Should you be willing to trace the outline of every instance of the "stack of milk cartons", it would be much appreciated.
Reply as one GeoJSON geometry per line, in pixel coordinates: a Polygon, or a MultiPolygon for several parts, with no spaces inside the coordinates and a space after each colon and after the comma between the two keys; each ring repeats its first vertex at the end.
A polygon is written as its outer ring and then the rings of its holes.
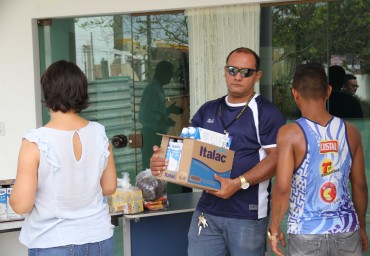
{"type": "Polygon", "coordinates": [[[196,127],[186,127],[182,129],[182,131],[180,137],[196,139],[197,140],[214,145],[218,147],[229,149],[231,144],[231,139],[228,134],[228,133],[224,134],[212,131],[204,128],[196,127]]]}
{"type": "Polygon", "coordinates": [[[0,186],[0,221],[8,219],[7,208],[7,195],[6,188],[4,186],[0,186]]]}
{"type": "MultiPolygon", "coordinates": [[[[219,147],[229,149],[231,143],[231,139],[227,134],[223,134],[206,129],[198,127],[186,127],[182,129],[180,137],[185,138],[189,138],[197,140],[219,147]]],[[[167,166],[167,170],[177,172],[181,157],[183,143],[183,139],[171,138],[170,137],[165,156],[168,162],[167,166]]]]}
{"type": "Polygon", "coordinates": [[[12,185],[3,185],[5,186],[0,186],[0,220],[4,220],[19,219],[23,217],[21,214],[17,214],[12,208],[9,202],[10,197],[13,187],[12,185]]]}

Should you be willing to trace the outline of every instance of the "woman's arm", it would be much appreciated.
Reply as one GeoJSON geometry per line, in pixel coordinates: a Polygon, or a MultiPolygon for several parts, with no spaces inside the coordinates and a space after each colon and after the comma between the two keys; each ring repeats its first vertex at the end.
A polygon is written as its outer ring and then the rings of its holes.
{"type": "Polygon", "coordinates": [[[25,139],[23,139],[18,158],[18,165],[16,178],[15,182],[10,198],[10,204],[15,212],[19,214],[29,213],[33,208],[38,184],[38,171],[40,155],[40,152],[36,144],[29,141],[25,139]]]}
{"type": "Polygon", "coordinates": [[[117,177],[116,170],[112,148],[112,147],[111,143],[109,146],[109,150],[110,154],[108,158],[108,163],[106,168],[103,173],[100,183],[102,188],[103,195],[109,195],[113,194],[116,190],[117,184],[117,177]]]}

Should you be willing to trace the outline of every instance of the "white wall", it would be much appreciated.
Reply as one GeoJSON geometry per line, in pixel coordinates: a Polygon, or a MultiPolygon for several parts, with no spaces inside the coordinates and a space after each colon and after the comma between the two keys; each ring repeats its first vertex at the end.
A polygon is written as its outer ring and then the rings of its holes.
{"type": "Polygon", "coordinates": [[[64,0],[15,0],[0,0],[0,102],[0,123],[5,123],[5,135],[0,135],[0,179],[14,179],[16,174],[17,157],[22,135],[30,129],[35,128],[41,124],[41,106],[40,101],[38,48],[36,19],[46,18],[121,13],[126,13],[167,10],[220,5],[262,2],[276,2],[278,1],[254,0],[143,0],[138,1],[126,0],[80,0],[76,1],[64,0]]]}
{"type": "Polygon", "coordinates": [[[358,91],[357,89],[356,95],[360,97],[365,100],[370,100],[370,74],[366,74],[362,75],[355,74],[356,78],[357,78],[357,82],[359,86],[358,91]]]}

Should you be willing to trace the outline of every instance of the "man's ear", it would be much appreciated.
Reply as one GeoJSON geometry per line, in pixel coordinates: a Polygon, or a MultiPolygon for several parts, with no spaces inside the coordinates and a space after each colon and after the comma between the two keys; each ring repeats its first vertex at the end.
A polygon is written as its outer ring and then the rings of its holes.
{"type": "Polygon", "coordinates": [[[258,72],[257,70],[256,82],[259,82],[261,77],[262,77],[262,72],[260,69],[258,72]]]}
{"type": "Polygon", "coordinates": [[[332,86],[330,85],[328,85],[327,92],[327,100],[330,96],[332,91],[332,86]]]}
{"type": "Polygon", "coordinates": [[[292,86],[291,91],[294,101],[295,100],[296,102],[299,97],[299,94],[297,90],[293,87],[292,86]]]}

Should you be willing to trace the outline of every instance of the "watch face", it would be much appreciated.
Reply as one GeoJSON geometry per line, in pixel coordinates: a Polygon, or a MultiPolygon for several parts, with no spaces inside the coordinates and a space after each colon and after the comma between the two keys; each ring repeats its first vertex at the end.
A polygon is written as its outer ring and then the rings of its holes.
{"type": "Polygon", "coordinates": [[[247,182],[246,182],[242,184],[241,187],[243,189],[247,189],[249,187],[249,183],[247,182]]]}
{"type": "Polygon", "coordinates": [[[249,187],[249,183],[248,182],[243,176],[239,176],[241,183],[241,189],[243,189],[243,190],[248,188],[249,187]]]}

